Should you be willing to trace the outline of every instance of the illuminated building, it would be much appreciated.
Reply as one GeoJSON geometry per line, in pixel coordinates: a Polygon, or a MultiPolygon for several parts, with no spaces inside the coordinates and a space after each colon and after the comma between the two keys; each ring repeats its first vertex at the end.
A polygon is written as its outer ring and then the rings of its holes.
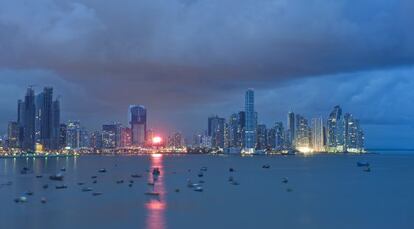
{"type": "Polygon", "coordinates": [[[254,153],[256,144],[256,132],[257,118],[257,114],[255,113],[254,104],[254,93],[253,89],[248,89],[245,94],[245,131],[244,148],[243,152],[248,153],[254,153]]]}
{"type": "Polygon", "coordinates": [[[23,149],[25,150],[34,151],[35,149],[35,111],[36,113],[35,106],[35,93],[33,89],[28,87],[27,92],[25,98],[24,104],[23,119],[23,149]]]}
{"type": "Polygon", "coordinates": [[[202,136],[201,148],[202,147],[207,148],[211,148],[212,146],[212,137],[207,135],[206,135],[202,136]]]}
{"type": "Polygon", "coordinates": [[[208,118],[208,136],[210,136],[212,140],[212,147],[224,148],[224,144],[225,126],[225,119],[217,116],[213,116],[208,118]]]}
{"type": "Polygon", "coordinates": [[[102,149],[103,144],[102,139],[102,133],[99,131],[96,131],[92,132],[90,139],[90,147],[94,149],[102,149]]]}
{"type": "Polygon", "coordinates": [[[168,142],[167,146],[169,147],[176,148],[181,148],[185,146],[184,139],[181,133],[177,132],[175,133],[174,133],[168,137],[168,142]]]}
{"type": "Polygon", "coordinates": [[[62,149],[66,147],[67,145],[67,125],[65,124],[60,124],[59,129],[59,148],[62,149]]]}
{"type": "Polygon", "coordinates": [[[239,127],[239,118],[237,113],[234,113],[229,117],[227,126],[226,127],[227,131],[226,138],[227,147],[238,147],[239,145],[238,140],[239,142],[238,136],[239,138],[239,131],[238,133],[239,127]]]}
{"type": "Polygon", "coordinates": [[[18,148],[19,146],[19,126],[18,122],[17,122],[11,121],[13,122],[9,122],[8,126],[7,143],[8,148],[18,148]]]}
{"type": "Polygon", "coordinates": [[[276,122],[274,127],[275,131],[275,138],[274,149],[279,150],[283,149],[285,145],[285,136],[283,124],[282,122],[276,122]]]}
{"type": "Polygon", "coordinates": [[[256,133],[257,139],[256,143],[257,141],[256,149],[259,150],[263,150],[267,148],[267,130],[266,125],[262,124],[259,125],[257,125],[257,135],[256,133]]]}
{"type": "Polygon", "coordinates": [[[342,114],[342,110],[339,106],[335,106],[333,111],[331,112],[327,121],[328,139],[327,137],[328,150],[331,152],[343,152],[344,150],[344,138],[343,127],[344,123],[342,119],[341,120],[342,114]]]}
{"type": "Polygon", "coordinates": [[[120,146],[121,140],[121,124],[117,123],[112,123],[114,124],[106,124],[102,126],[102,147],[106,149],[113,149],[120,146]]]}
{"type": "Polygon", "coordinates": [[[294,147],[296,134],[295,127],[296,127],[295,120],[295,114],[293,112],[289,112],[288,114],[287,123],[287,142],[291,148],[293,145],[294,147]]]}
{"type": "Polygon", "coordinates": [[[364,151],[364,135],[363,131],[360,126],[359,121],[359,120],[353,118],[353,116],[349,114],[346,114],[347,118],[346,119],[347,123],[346,127],[347,131],[346,132],[346,145],[347,151],[352,152],[359,153],[364,151]]]}
{"type": "Polygon", "coordinates": [[[126,127],[122,127],[121,130],[121,145],[119,146],[124,147],[130,147],[132,145],[131,130],[130,128],[126,127]]]}
{"type": "Polygon", "coordinates": [[[79,148],[80,147],[81,135],[81,131],[80,122],[78,121],[69,121],[67,124],[67,138],[66,136],[67,143],[67,147],[69,147],[73,149],[79,148]]]}
{"type": "Polygon", "coordinates": [[[311,146],[311,131],[308,124],[308,120],[302,116],[298,114],[296,116],[296,126],[295,131],[296,129],[295,145],[297,149],[300,148],[310,148],[311,146]]]}
{"type": "Polygon", "coordinates": [[[324,140],[325,139],[324,132],[324,128],[323,119],[320,117],[316,118],[313,118],[312,121],[312,147],[315,152],[323,152],[325,151],[325,147],[324,140]]]}
{"type": "Polygon", "coordinates": [[[145,107],[140,105],[131,105],[129,108],[129,113],[130,111],[129,118],[130,116],[129,122],[131,126],[131,130],[132,144],[136,146],[140,146],[144,145],[146,141],[147,123],[147,111],[145,107]]]}

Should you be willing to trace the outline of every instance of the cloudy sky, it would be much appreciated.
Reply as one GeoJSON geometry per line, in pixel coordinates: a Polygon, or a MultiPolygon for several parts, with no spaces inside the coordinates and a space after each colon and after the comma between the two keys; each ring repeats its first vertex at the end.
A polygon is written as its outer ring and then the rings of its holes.
{"type": "Polygon", "coordinates": [[[246,88],[255,88],[259,122],[270,125],[279,120],[285,121],[287,111],[292,110],[308,117],[327,115],[335,104],[341,104],[344,110],[360,118],[367,134],[367,146],[373,148],[414,148],[414,2],[410,0],[260,0],[132,0],[110,1],[82,0],[2,0],[0,6],[0,133],[4,133],[8,121],[16,118],[16,100],[23,97],[27,85],[35,85],[39,92],[43,86],[53,86],[57,95],[61,95],[63,119],[77,119],[91,129],[99,128],[100,124],[116,120],[127,123],[127,108],[129,104],[143,104],[148,108],[150,126],[161,132],[177,130],[190,134],[196,131],[206,129],[206,118],[214,113],[226,117],[243,108],[244,92],[246,88]]]}

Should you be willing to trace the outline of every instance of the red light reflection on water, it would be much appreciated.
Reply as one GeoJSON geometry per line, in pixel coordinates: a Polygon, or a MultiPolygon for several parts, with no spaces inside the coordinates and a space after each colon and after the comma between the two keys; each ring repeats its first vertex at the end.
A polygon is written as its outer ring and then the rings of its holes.
{"type": "Polygon", "coordinates": [[[151,162],[151,171],[148,175],[148,183],[154,183],[154,187],[149,187],[149,192],[156,192],[160,193],[159,197],[148,197],[148,201],[144,204],[147,210],[146,227],[148,229],[162,229],[166,228],[165,221],[165,212],[167,205],[164,198],[165,192],[164,182],[164,178],[163,161],[162,154],[152,154],[150,158],[151,162]],[[156,178],[153,177],[152,170],[154,168],[158,168],[160,171],[160,175],[156,178]]]}

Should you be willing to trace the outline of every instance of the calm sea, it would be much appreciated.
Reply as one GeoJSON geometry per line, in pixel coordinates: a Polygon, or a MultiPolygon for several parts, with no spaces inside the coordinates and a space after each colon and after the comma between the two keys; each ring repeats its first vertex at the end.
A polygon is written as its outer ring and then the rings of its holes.
{"type": "Polygon", "coordinates": [[[362,155],[270,156],[259,156],[249,157],[198,155],[176,156],[87,156],[62,158],[34,159],[0,159],[0,184],[13,183],[0,186],[0,228],[37,228],[41,229],[50,228],[68,229],[79,228],[143,228],[152,229],[175,228],[179,229],[188,228],[308,228],[323,229],[342,228],[365,229],[414,228],[414,154],[386,153],[388,154],[362,155]],[[48,176],[59,172],[61,168],[66,168],[64,181],[49,181],[48,176]],[[203,192],[197,192],[187,186],[187,178],[196,183],[203,182],[203,192]],[[152,187],[147,184],[154,181],[150,171],[154,167],[160,167],[161,175],[152,187]],[[371,172],[364,172],[362,168],[356,166],[358,160],[371,163],[371,172]],[[102,192],[101,196],[93,196],[91,192],[81,192],[82,187],[90,187],[95,192],[102,192]],[[27,203],[15,203],[14,198],[26,195],[28,199],[27,203]],[[153,197],[143,194],[151,191],[160,192],[160,197],[153,197]],[[233,185],[228,181],[231,175],[240,185],[233,185]],[[201,177],[197,177],[202,166],[208,167],[201,177]],[[20,174],[24,166],[30,169],[29,174],[20,174]],[[56,189],[55,185],[66,185],[68,189],[56,189]],[[130,174],[141,174],[143,178],[132,178],[130,174]],[[97,171],[103,167],[108,171],[102,174],[97,171]],[[261,168],[265,164],[271,165],[269,169],[261,168]],[[40,201],[43,197],[48,200],[45,204],[40,201]],[[94,185],[92,176],[98,176],[94,185]],[[85,186],[79,186],[77,182],[84,182],[85,186]],[[287,183],[281,182],[284,177],[288,179],[287,183]],[[49,185],[48,189],[42,188],[45,183],[49,185]],[[234,168],[235,172],[229,172],[229,168],[234,168]],[[33,192],[32,196],[27,196],[27,192],[33,192]],[[135,182],[129,187],[130,180],[135,182]],[[116,183],[121,180],[125,181],[121,184],[116,183]],[[35,177],[43,174],[42,178],[35,177]]]}

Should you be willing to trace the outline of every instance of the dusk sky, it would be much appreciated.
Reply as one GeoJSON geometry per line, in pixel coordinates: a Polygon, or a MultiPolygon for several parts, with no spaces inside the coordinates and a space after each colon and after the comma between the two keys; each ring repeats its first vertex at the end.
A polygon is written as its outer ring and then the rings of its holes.
{"type": "Polygon", "coordinates": [[[256,90],[256,109],[259,113],[259,123],[271,125],[276,121],[286,121],[286,113],[290,110],[310,118],[321,115],[325,118],[336,104],[342,105],[344,111],[352,113],[360,120],[366,132],[367,148],[414,148],[414,1],[408,0],[233,0],[135,0],[126,1],[2,0],[0,6],[0,134],[6,133],[7,122],[16,119],[17,100],[23,98],[27,85],[35,85],[38,92],[45,86],[54,86],[56,95],[61,95],[63,120],[74,119],[91,129],[98,129],[101,124],[113,121],[127,122],[127,111],[129,104],[141,104],[147,106],[150,127],[163,133],[176,130],[188,135],[207,128],[207,117],[215,113],[226,118],[232,113],[244,109],[244,92],[248,87],[256,90]]]}

